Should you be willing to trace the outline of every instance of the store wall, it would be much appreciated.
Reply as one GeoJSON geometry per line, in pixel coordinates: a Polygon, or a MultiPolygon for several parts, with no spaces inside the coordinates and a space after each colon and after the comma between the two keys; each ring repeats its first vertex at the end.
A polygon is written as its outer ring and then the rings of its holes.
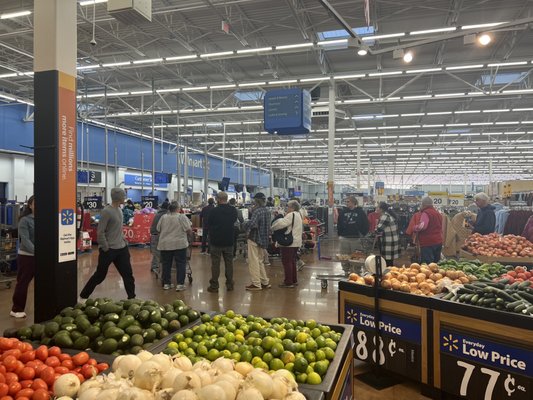
{"type": "Polygon", "coordinates": [[[0,182],[7,183],[7,195],[8,199],[16,199],[20,201],[23,201],[33,194],[33,158],[28,156],[2,153],[0,153],[0,182]]]}

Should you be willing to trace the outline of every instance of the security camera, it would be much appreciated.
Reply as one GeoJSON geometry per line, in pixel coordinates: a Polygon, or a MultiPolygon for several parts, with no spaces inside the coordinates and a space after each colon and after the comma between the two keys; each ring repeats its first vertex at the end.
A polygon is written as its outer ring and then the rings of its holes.
{"type": "Polygon", "coordinates": [[[90,41],[90,45],[92,46],[96,46],[97,44],[96,40],[94,38],[90,41]]]}

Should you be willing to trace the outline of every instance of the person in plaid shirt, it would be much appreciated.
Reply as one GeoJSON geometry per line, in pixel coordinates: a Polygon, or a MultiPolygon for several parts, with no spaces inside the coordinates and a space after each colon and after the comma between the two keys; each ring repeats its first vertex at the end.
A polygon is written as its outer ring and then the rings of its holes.
{"type": "Polygon", "coordinates": [[[400,245],[399,232],[397,224],[397,216],[390,208],[388,204],[381,202],[377,210],[376,211],[380,216],[377,226],[376,231],[381,237],[381,254],[385,259],[387,263],[387,266],[393,266],[395,259],[399,258],[400,254],[400,245]]]}
{"type": "Polygon", "coordinates": [[[264,194],[260,192],[255,194],[254,198],[255,206],[252,211],[250,219],[244,225],[247,234],[248,256],[249,271],[251,278],[251,284],[246,286],[246,290],[255,291],[271,288],[271,285],[267,276],[263,260],[264,256],[264,250],[269,246],[271,233],[270,231],[271,219],[270,211],[266,207],[266,198],[264,194]]]}

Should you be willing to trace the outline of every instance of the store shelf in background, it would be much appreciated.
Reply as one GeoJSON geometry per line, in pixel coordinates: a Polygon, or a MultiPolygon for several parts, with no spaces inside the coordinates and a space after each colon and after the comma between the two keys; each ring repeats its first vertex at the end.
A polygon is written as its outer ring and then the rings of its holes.
{"type": "Polygon", "coordinates": [[[533,258],[529,257],[493,257],[478,255],[473,254],[462,249],[461,249],[459,253],[460,258],[471,260],[475,260],[476,259],[483,262],[490,263],[495,262],[499,262],[503,264],[517,265],[524,266],[533,267],[533,258]]]}

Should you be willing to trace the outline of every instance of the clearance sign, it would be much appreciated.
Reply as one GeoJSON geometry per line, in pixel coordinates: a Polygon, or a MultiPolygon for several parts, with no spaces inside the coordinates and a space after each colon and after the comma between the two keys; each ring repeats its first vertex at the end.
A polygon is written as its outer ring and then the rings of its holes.
{"type": "Polygon", "coordinates": [[[58,71],[59,82],[58,105],[58,146],[59,168],[58,185],[59,191],[58,214],[58,263],[76,260],[76,193],[77,163],[76,152],[77,148],[76,137],[76,95],[75,88],[76,82],[75,77],[58,71]]]}

